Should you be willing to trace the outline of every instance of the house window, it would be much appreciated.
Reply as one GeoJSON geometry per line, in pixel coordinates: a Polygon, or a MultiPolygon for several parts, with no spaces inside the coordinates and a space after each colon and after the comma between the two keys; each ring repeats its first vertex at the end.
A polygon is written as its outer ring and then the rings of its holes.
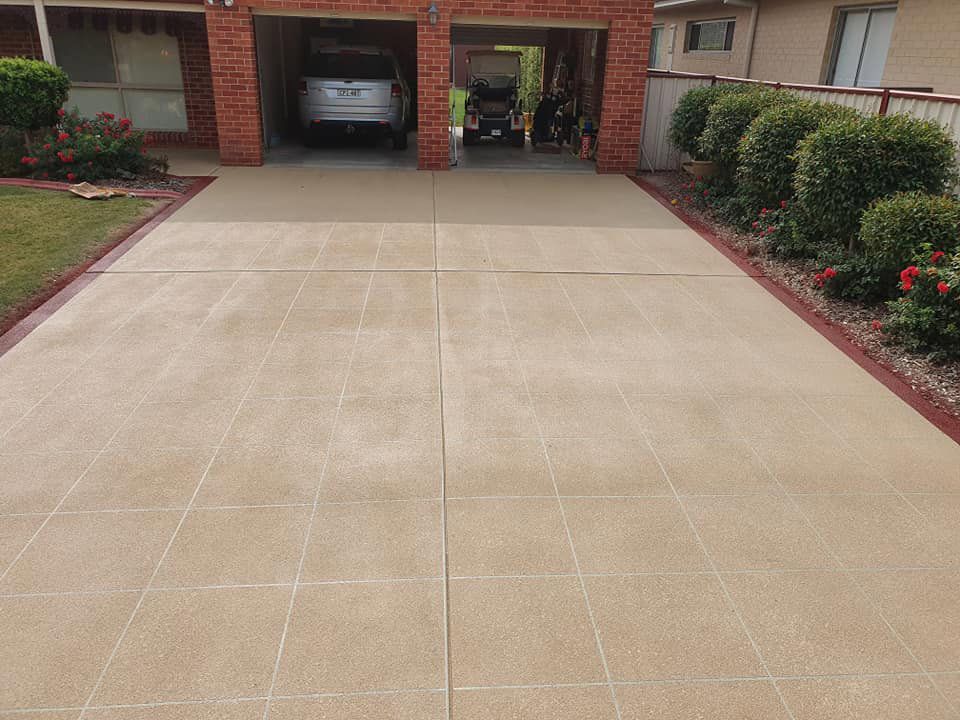
{"type": "Polygon", "coordinates": [[[735,19],[724,19],[720,20],[702,21],[686,23],[686,52],[719,52],[732,50],[735,23],[735,19]]]}
{"type": "Polygon", "coordinates": [[[660,25],[651,27],[650,43],[648,61],[648,68],[656,68],[660,67],[660,57],[663,38],[664,26],[660,25]]]}
{"type": "Polygon", "coordinates": [[[877,87],[881,84],[893,28],[896,10],[894,5],[840,11],[838,19],[837,31],[829,82],[833,85],[851,87],[877,87]]]}
{"type": "Polygon", "coordinates": [[[89,17],[83,16],[82,20],[52,32],[57,61],[70,77],[71,85],[67,108],[77,107],[82,115],[89,117],[103,111],[130,118],[137,129],[173,131],[187,131],[187,121],[177,38],[168,34],[154,23],[125,22],[123,29],[118,28],[115,16],[96,28],[89,17]]]}

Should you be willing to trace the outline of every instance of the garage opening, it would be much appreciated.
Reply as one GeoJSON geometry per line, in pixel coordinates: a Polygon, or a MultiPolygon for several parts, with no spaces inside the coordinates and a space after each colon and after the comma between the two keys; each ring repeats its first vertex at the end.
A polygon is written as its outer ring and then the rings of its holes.
{"type": "Polygon", "coordinates": [[[450,149],[452,167],[473,170],[518,170],[567,172],[594,172],[602,100],[607,31],[600,27],[554,27],[491,25],[455,21],[451,27],[450,149]]]}
{"type": "Polygon", "coordinates": [[[255,24],[266,164],[342,168],[417,168],[416,131],[416,27],[413,19],[385,20],[257,14],[255,24]]]}

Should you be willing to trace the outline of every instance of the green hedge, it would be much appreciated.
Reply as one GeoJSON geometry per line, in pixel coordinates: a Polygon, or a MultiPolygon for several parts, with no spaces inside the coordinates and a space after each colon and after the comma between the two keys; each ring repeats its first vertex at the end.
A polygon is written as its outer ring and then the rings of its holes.
{"type": "Polygon", "coordinates": [[[68,77],[60,68],[41,61],[22,58],[0,58],[0,125],[6,125],[25,131],[34,130],[55,125],[58,119],[57,112],[67,100],[70,83],[68,77]]]}
{"type": "Polygon", "coordinates": [[[680,98],[672,115],[669,138],[673,145],[692,156],[697,156],[699,151],[699,141],[705,127],[710,107],[723,96],[750,91],[753,87],[740,83],[722,83],[714,85],[692,88],[680,98]]]}
{"type": "Polygon", "coordinates": [[[862,213],[873,201],[898,192],[919,191],[934,194],[943,193],[956,178],[955,161],[956,147],[944,128],[931,121],[916,120],[903,114],[856,119],[844,118],[825,123],[799,143],[796,155],[797,167],[794,177],[796,197],[794,208],[799,214],[797,227],[807,235],[807,240],[815,245],[857,248],[857,237],[862,213]]]}
{"type": "Polygon", "coordinates": [[[738,147],[739,164],[737,180],[739,192],[747,205],[754,208],[775,207],[782,200],[789,200],[793,194],[793,178],[796,168],[795,153],[801,140],[816,130],[825,122],[838,119],[856,120],[860,115],[854,109],[830,103],[822,103],[806,100],[788,103],[781,103],[765,109],[752,121],[738,147]]]}
{"type": "Polygon", "coordinates": [[[755,87],[746,92],[725,95],[716,101],[710,108],[704,130],[700,137],[699,146],[701,155],[718,164],[722,173],[730,177],[735,174],[739,161],[738,147],[741,140],[751,123],[763,112],[771,108],[797,102],[798,97],[790,92],[755,87]]]}

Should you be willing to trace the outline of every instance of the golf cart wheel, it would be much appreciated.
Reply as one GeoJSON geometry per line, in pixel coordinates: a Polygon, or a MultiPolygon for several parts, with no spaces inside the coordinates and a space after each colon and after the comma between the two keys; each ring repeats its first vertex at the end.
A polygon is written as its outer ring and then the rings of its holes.
{"type": "Polygon", "coordinates": [[[393,150],[399,151],[408,149],[408,135],[406,130],[401,130],[394,133],[392,137],[392,144],[393,150]]]}
{"type": "Polygon", "coordinates": [[[526,138],[525,133],[522,129],[517,131],[513,131],[511,140],[514,147],[518,147],[520,148],[524,147],[526,138]]]}
{"type": "Polygon", "coordinates": [[[479,131],[473,130],[463,130],[463,146],[470,146],[474,145],[478,142],[479,138],[479,131]]]}

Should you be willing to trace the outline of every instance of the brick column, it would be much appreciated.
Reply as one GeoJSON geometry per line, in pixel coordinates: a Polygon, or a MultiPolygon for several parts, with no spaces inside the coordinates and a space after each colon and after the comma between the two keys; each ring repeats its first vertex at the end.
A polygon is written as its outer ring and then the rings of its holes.
{"type": "Polygon", "coordinates": [[[417,16],[418,125],[418,168],[424,170],[449,170],[449,75],[450,53],[450,15],[443,10],[436,25],[430,25],[426,10],[419,9],[417,16]]]}
{"type": "Polygon", "coordinates": [[[263,164],[261,117],[253,17],[248,7],[223,8],[217,5],[206,5],[206,22],[221,164],[255,166],[263,164]]]}
{"type": "Polygon", "coordinates": [[[613,21],[609,29],[603,89],[597,167],[597,172],[635,174],[638,164],[641,129],[646,84],[648,53],[652,15],[651,6],[642,11],[638,9],[635,15],[613,21]]]}

